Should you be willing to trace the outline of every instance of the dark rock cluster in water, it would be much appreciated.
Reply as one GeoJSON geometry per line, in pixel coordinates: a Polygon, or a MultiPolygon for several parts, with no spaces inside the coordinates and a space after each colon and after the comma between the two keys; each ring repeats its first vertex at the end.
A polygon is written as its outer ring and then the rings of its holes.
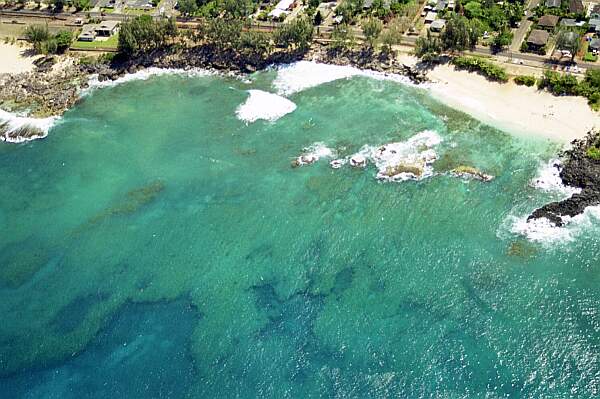
{"type": "Polygon", "coordinates": [[[582,189],[580,193],[575,194],[569,198],[562,201],[550,203],[534,211],[528,218],[528,220],[546,218],[557,226],[564,226],[563,216],[567,216],[572,217],[581,214],[588,206],[600,205],[600,160],[592,159],[587,153],[588,148],[597,144],[600,139],[600,132],[591,132],[583,139],[573,141],[570,149],[565,151],[560,155],[563,159],[562,168],[560,172],[560,177],[564,185],[582,189]]]}

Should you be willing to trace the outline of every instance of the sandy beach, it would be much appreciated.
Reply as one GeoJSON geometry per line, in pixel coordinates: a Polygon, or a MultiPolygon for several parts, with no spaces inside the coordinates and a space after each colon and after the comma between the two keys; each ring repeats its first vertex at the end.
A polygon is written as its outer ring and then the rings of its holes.
{"type": "Polygon", "coordinates": [[[20,47],[12,44],[0,43],[0,61],[0,73],[15,73],[28,72],[34,69],[33,61],[40,56],[25,56],[24,54],[28,48],[24,47],[20,47]]]}
{"type": "Polygon", "coordinates": [[[484,122],[511,133],[526,135],[536,135],[560,142],[566,142],[582,137],[591,129],[600,127],[600,115],[589,107],[585,98],[570,96],[558,97],[534,87],[519,86],[511,82],[503,84],[488,81],[478,74],[455,70],[453,66],[442,65],[435,68],[429,75],[433,82],[430,88],[432,95],[449,106],[463,111],[484,122]]]}

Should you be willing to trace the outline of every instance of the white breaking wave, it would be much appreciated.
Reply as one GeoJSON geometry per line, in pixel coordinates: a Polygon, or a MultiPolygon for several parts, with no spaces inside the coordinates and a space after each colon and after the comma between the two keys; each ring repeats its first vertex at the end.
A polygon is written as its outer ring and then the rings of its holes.
{"type": "Polygon", "coordinates": [[[442,138],[434,131],[424,131],[403,142],[395,142],[376,147],[366,145],[359,151],[358,155],[374,163],[378,171],[376,177],[381,180],[390,181],[420,180],[429,177],[433,175],[433,164],[438,157],[437,154],[433,148],[442,142],[442,138]]]}
{"type": "Polygon", "coordinates": [[[303,154],[296,158],[297,165],[299,166],[312,164],[322,158],[334,158],[336,154],[331,148],[327,147],[327,145],[321,142],[317,142],[303,149],[303,154]]]}
{"type": "Polygon", "coordinates": [[[511,226],[511,232],[525,237],[531,241],[547,245],[552,245],[558,243],[568,243],[573,241],[583,232],[593,228],[598,225],[600,218],[600,206],[587,207],[583,213],[573,217],[563,216],[562,219],[564,223],[564,227],[559,227],[554,224],[545,218],[532,219],[528,221],[526,216],[519,217],[513,216],[508,219],[511,226]]]}
{"type": "Polygon", "coordinates": [[[89,88],[83,91],[84,94],[88,92],[92,89],[108,87],[111,87],[132,81],[141,80],[146,80],[154,76],[173,75],[196,77],[212,76],[216,74],[216,72],[198,68],[194,68],[187,70],[183,69],[165,68],[150,67],[136,72],[127,74],[115,80],[98,81],[98,75],[92,75],[89,80],[89,88]]]}
{"type": "Polygon", "coordinates": [[[531,181],[532,186],[543,191],[553,193],[557,193],[567,198],[571,197],[574,194],[580,193],[582,189],[564,185],[560,177],[561,167],[561,161],[557,159],[551,159],[548,163],[541,166],[538,173],[538,177],[537,177],[531,181]]]}
{"type": "Polygon", "coordinates": [[[404,76],[395,74],[387,74],[375,71],[363,70],[350,66],[342,66],[319,63],[312,61],[300,61],[290,64],[276,67],[277,75],[273,84],[279,94],[287,96],[298,92],[330,82],[343,79],[347,79],[356,76],[364,76],[379,80],[389,80],[407,84],[412,84],[408,78],[404,76]]]}
{"type": "Polygon", "coordinates": [[[236,111],[237,118],[250,124],[260,119],[273,122],[287,114],[292,112],[296,109],[296,105],[291,101],[278,95],[259,90],[248,90],[249,96],[245,103],[239,106],[236,111]]]}
{"type": "Polygon", "coordinates": [[[44,118],[35,118],[12,113],[0,109],[0,125],[6,124],[6,130],[0,136],[0,141],[4,141],[14,143],[19,143],[47,137],[48,132],[59,118],[55,116],[44,118]],[[15,135],[20,129],[33,129],[40,132],[35,134],[24,137],[15,135]]]}

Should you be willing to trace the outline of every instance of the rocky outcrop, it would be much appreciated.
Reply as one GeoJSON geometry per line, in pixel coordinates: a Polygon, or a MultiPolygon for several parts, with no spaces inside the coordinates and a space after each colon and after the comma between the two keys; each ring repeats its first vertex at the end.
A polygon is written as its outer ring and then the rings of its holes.
{"type": "Polygon", "coordinates": [[[596,132],[589,132],[586,138],[580,140],[576,140],[571,143],[571,148],[565,151],[560,155],[563,159],[562,168],[560,172],[560,177],[564,185],[582,189],[581,192],[575,194],[569,198],[558,202],[553,202],[535,210],[528,218],[528,220],[546,218],[557,226],[563,226],[565,222],[564,217],[572,217],[583,213],[586,207],[600,205],[600,160],[592,159],[587,153],[588,148],[597,144],[600,140],[600,133],[596,132]]]}

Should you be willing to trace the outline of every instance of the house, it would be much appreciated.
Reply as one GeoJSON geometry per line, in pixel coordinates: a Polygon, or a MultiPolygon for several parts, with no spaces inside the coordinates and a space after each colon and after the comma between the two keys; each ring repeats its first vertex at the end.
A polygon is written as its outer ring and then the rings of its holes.
{"type": "Polygon", "coordinates": [[[280,17],[288,14],[294,3],[294,0],[281,0],[269,14],[269,16],[276,18],[280,18],[280,17]]]}
{"type": "Polygon", "coordinates": [[[561,5],[561,0],[546,0],[545,4],[547,8],[559,8],[561,5]]]}
{"type": "Polygon", "coordinates": [[[433,32],[441,32],[445,26],[446,22],[446,20],[444,19],[440,19],[433,21],[430,26],[430,30],[433,32]]]}
{"type": "Polygon", "coordinates": [[[120,23],[119,21],[103,21],[102,23],[95,28],[96,36],[105,37],[110,37],[114,35],[118,30],[118,27],[120,23]]]}
{"type": "Polygon", "coordinates": [[[429,11],[425,17],[425,23],[431,23],[437,19],[437,13],[432,11],[430,13],[429,11]]]}
{"type": "Polygon", "coordinates": [[[557,26],[559,19],[559,17],[554,15],[543,15],[538,21],[538,27],[548,30],[552,30],[557,26]]]}
{"type": "Polygon", "coordinates": [[[526,42],[530,49],[542,49],[547,43],[550,36],[549,32],[542,30],[536,29],[531,32],[526,42]]]}
{"type": "Polygon", "coordinates": [[[590,43],[588,48],[593,51],[596,52],[600,51],[600,39],[596,38],[594,39],[592,39],[590,43]]]}
{"type": "Polygon", "coordinates": [[[588,25],[588,31],[591,32],[600,32],[600,18],[593,18],[589,20],[588,25]]]}
{"type": "Polygon", "coordinates": [[[595,19],[596,19],[600,18],[600,4],[595,4],[591,9],[590,14],[590,18],[595,19]]]}
{"type": "Polygon", "coordinates": [[[569,0],[569,12],[572,13],[581,14],[585,12],[585,9],[583,4],[581,0],[569,0]]]}
{"type": "Polygon", "coordinates": [[[96,26],[92,25],[87,25],[83,27],[82,32],[78,37],[77,41],[88,42],[92,42],[95,40],[96,36],[96,29],[95,31],[96,26]]]}
{"type": "Polygon", "coordinates": [[[373,6],[374,0],[364,0],[363,5],[363,9],[369,9],[373,6]]]}
{"type": "Polygon", "coordinates": [[[435,7],[435,11],[440,12],[446,9],[447,8],[447,4],[445,1],[439,0],[435,7]]]}
{"type": "Polygon", "coordinates": [[[569,31],[565,31],[560,34],[557,40],[556,49],[561,51],[562,56],[574,57],[573,51],[579,47],[577,45],[580,39],[579,35],[575,32],[569,31]]]}
{"type": "Polygon", "coordinates": [[[577,23],[575,19],[565,18],[564,18],[560,21],[560,25],[564,27],[577,27],[577,23]]]}

